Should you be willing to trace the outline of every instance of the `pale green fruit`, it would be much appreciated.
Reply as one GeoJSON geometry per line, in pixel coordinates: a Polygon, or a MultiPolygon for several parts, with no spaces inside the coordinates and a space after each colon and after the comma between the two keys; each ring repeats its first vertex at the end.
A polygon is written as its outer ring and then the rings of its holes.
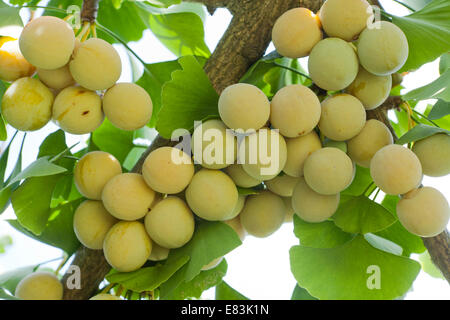
{"type": "Polygon", "coordinates": [[[450,136],[444,133],[440,133],[415,142],[412,151],[416,154],[420,161],[422,166],[423,172],[426,175],[436,177],[444,176],[450,173],[450,136]]]}
{"type": "Polygon", "coordinates": [[[334,195],[342,191],[350,185],[354,177],[354,167],[350,158],[342,151],[336,148],[327,147],[318,150],[313,153],[306,159],[304,167],[304,178],[309,187],[318,193],[325,195],[334,195]]]}
{"type": "Polygon", "coordinates": [[[309,10],[305,8],[294,8],[283,13],[277,20],[272,30],[272,40],[277,51],[277,52],[286,57],[293,58],[298,58],[307,56],[317,42],[322,39],[322,32],[320,28],[320,22],[317,16],[309,10]]]}
{"type": "Polygon", "coordinates": [[[280,228],[284,221],[286,213],[286,208],[283,199],[279,196],[269,191],[263,191],[256,195],[252,195],[248,196],[245,206],[240,215],[242,225],[248,233],[256,237],[267,237],[280,228]]]}
{"type": "Polygon", "coordinates": [[[0,79],[6,81],[14,81],[20,78],[25,77],[30,77],[34,72],[37,69],[29,63],[22,55],[19,48],[19,44],[17,40],[9,41],[2,44],[0,41],[0,79]]]}
{"type": "Polygon", "coordinates": [[[322,103],[322,111],[319,124],[319,128],[324,135],[329,138],[336,141],[344,141],[350,139],[358,134],[362,129],[366,121],[366,112],[361,102],[356,98],[348,94],[337,94],[325,99],[322,103]]]}
{"type": "Polygon", "coordinates": [[[139,129],[145,126],[150,120],[152,116],[153,106],[151,98],[147,91],[138,85],[133,83],[118,83],[106,91],[106,92],[103,98],[103,109],[106,116],[111,123],[118,128],[124,130],[131,131],[139,129]]]}
{"type": "Polygon", "coordinates": [[[61,19],[51,16],[42,16],[30,21],[24,28],[19,38],[20,50],[27,61],[38,68],[49,69],[56,69],[62,67],[68,63],[75,46],[75,36],[73,30],[67,22],[61,19]]]}
{"type": "Polygon", "coordinates": [[[243,227],[241,222],[240,215],[238,215],[232,219],[223,221],[225,223],[233,229],[239,237],[241,241],[241,242],[245,239],[246,233],[245,229],[243,227]]]}
{"type": "Polygon", "coordinates": [[[292,196],[292,193],[295,186],[298,182],[299,178],[290,176],[286,174],[285,174],[275,177],[274,179],[268,180],[264,182],[268,189],[274,193],[281,196],[286,197],[288,197],[292,196]]]}
{"type": "Polygon", "coordinates": [[[193,213],[191,211],[184,201],[174,196],[169,196],[158,203],[145,217],[145,226],[148,233],[154,242],[163,247],[168,249],[179,248],[186,244],[193,236],[195,226],[193,213]]]}
{"type": "Polygon", "coordinates": [[[140,222],[134,221],[130,222],[126,221],[121,221],[114,225],[107,234],[103,246],[104,254],[107,261],[113,268],[120,272],[129,272],[134,271],[142,267],[148,259],[152,250],[152,242],[145,229],[144,225],[140,222]]]}
{"type": "Polygon", "coordinates": [[[40,80],[46,85],[50,88],[54,89],[59,90],[66,88],[75,84],[75,82],[70,72],[68,63],[66,65],[59,68],[50,70],[39,68],[37,69],[37,73],[40,80]]]}
{"type": "Polygon", "coordinates": [[[445,230],[450,218],[450,209],[447,201],[443,194],[434,188],[430,187],[423,187],[418,189],[414,189],[403,196],[397,203],[396,210],[400,223],[410,232],[421,237],[433,237],[439,234],[445,230]]]}
{"type": "Polygon", "coordinates": [[[124,173],[115,176],[108,181],[104,187],[102,194],[102,200],[105,207],[113,216],[119,219],[130,221],[137,220],[144,217],[150,210],[156,196],[155,193],[145,182],[141,174],[133,173],[124,173]]]}
{"type": "Polygon", "coordinates": [[[422,179],[422,169],[420,161],[412,151],[400,145],[394,144],[390,144],[378,150],[375,154],[370,162],[370,173],[376,186],[378,186],[384,193],[392,195],[397,195],[404,194],[419,186],[422,179]]]}
{"type": "Polygon", "coordinates": [[[262,183],[262,180],[256,179],[247,174],[243,168],[241,164],[233,164],[229,166],[223,170],[228,174],[237,186],[244,188],[248,188],[256,186],[262,183]]]}
{"type": "Polygon", "coordinates": [[[264,93],[257,87],[253,85],[244,83],[238,83],[229,86],[222,91],[218,103],[218,108],[221,119],[229,128],[236,130],[240,129],[245,131],[250,130],[257,130],[266,124],[269,119],[270,111],[270,102],[264,93]]]}
{"type": "Polygon", "coordinates": [[[287,158],[287,149],[285,140],[277,131],[265,128],[263,128],[245,137],[242,141],[239,147],[239,155],[238,162],[242,162],[242,167],[246,173],[255,179],[260,180],[270,180],[277,176],[284,168],[287,158]]]}
{"type": "Polygon", "coordinates": [[[206,220],[215,221],[221,221],[231,219],[235,213],[234,210],[238,201],[238,191],[232,179],[224,173],[218,170],[203,169],[195,174],[185,193],[188,205],[196,215],[206,220]]]}
{"type": "Polygon", "coordinates": [[[196,162],[201,164],[203,168],[212,169],[221,169],[226,167],[235,162],[237,154],[237,143],[236,138],[233,133],[228,130],[224,123],[220,120],[213,119],[204,122],[199,126],[196,127],[193,133],[191,142],[193,155],[196,162]]]}
{"type": "Polygon", "coordinates": [[[324,90],[335,91],[342,90],[351,84],[354,80],[358,72],[359,65],[357,56],[353,47],[345,41],[337,38],[327,38],[320,41],[313,49],[310,54],[308,62],[308,68],[310,76],[315,84],[324,90]]]}
{"type": "Polygon", "coordinates": [[[236,204],[234,208],[230,214],[227,218],[227,220],[230,220],[234,218],[239,215],[243,208],[245,203],[246,197],[247,196],[242,195],[238,195],[238,199],[236,204]]]}
{"type": "Polygon", "coordinates": [[[113,86],[119,78],[121,74],[122,68],[120,56],[111,44],[99,38],[91,38],[81,44],[74,53],[73,59],[70,63],[70,70],[73,77],[78,84],[83,87],[92,90],[104,90],[113,86]]]}
{"type": "Polygon", "coordinates": [[[23,278],[18,284],[15,291],[15,296],[20,299],[25,300],[62,300],[63,296],[63,287],[61,283],[55,275],[51,273],[47,272],[38,271],[30,274],[23,278]]]}
{"type": "Polygon", "coordinates": [[[293,216],[295,213],[292,204],[292,198],[290,197],[283,197],[283,200],[286,207],[286,213],[284,222],[287,223],[292,222],[293,220],[293,216]]]}
{"type": "Polygon", "coordinates": [[[89,300],[123,300],[119,297],[114,295],[101,293],[90,298],[89,300]]]}
{"type": "Polygon", "coordinates": [[[370,162],[374,154],[380,149],[385,146],[393,143],[393,137],[388,127],[380,121],[373,119],[369,119],[359,134],[347,141],[348,156],[360,166],[368,168],[370,166],[370,162]]]}
{"type": "Polygon", "coordinates": [[[363,31],[360,36],[357,45],[357,50],[360,63],[370,73],[381,76],[385,75],[389,75],[397,71],[403,66],[407,59],[408,55],[408,42],[406,37],[402,30],[392,23],[385,21],[379,21],[375,27],[370,29],[368,28],[363,31]]]}
{"type": "Polygon", "coordinates": [[[373,18],[369,20],[372,13],[370,5],[366,0],[327,0],[322,6],[319,13],[320,20],[323,28],[328,36],[340,38],[347,41],[351,41],[357,38],[360,33],[365,29],[367,25],[373,18]]]}
{"type": "Polygon", "coordinates": [[[30,78],[20,78],[11,84],[3,95],[1,106],[2,110],[2,114],[6,121],[13,127],[22,131],[34,131],[39,129],[46,125],[50,120],[52,115],[53,94],[43,83],[36,79],[30,78]]]}
{"type": "Polygon", "coordinates": [[[95,200],[101,200],[102,192],[105,185],[113,177],[122,173],[122,169],[118,160],[112,155],[106,152],[100,151],[93,151],[84,155],[76,164],[74,168],[74,182],[79,192],[87,198],[95,200]]]}
{"type": "Polygon", "coordinates": [[[309,187],[303,178],[300,179],[294,190],[292,197],[292,207],[296,214],[304,221],[312,223],[323,222],[332,216],[336,211],[338,207],[340,199],[340,194],[325,195],[317,193],[309,187]]]}
{"type": "Polygon", "coordinates": [[[287,153],[287,160],[283,170],[286,174],[295,177],[299,177],[303,176],[304,163],[307,157],[315,151],[322,148],[321,142],[316,132],[314,130],[308,134],[304,136],[299,137],[290,139],[286,139],[287,153]]]}
{"type": "Polygon", "coordinates": [[[167,259],[168,255],[169,255],[170,249],[162,247],[159,245],[154,241],[152,245],[152,250],[151,254],[149,258],[150,261],[162,261],[166,259],[167,259]]]}
{"type": "Polygon", "coordinates": [[[378,76],[371,73],[367,71],[361,66],[357,75],[355,79],[345,91],[354,96],[360,100],[364,106],[366,110],[371,110],[376,108],[382,104],[388,97],[390,93],[392,85],[392,78],[390,75],[382,76],[378,76]]]}
{"type": "Polygon", "coordinates": [[[53,118],[57,125],[66,132],[73,134],[84,134],[92,132],[101,125],[104,119],[104,115],[102,109],[101,98],[94,92],[78,86],[64,88],[56,97],[53,106],[53,118]]]}
{"type": "Polygon", "coordinates": [[[78,206],[74,214],[73,227],[74,225],[74,231],[79,241],[86,247],[95,250],[103,249],[103,242],[108,232],[113,225],[118,222],[104,207],[101,201],[86,200],[78,206]]]}
{"type": "Polygon", "coordinates": [[[194,174],[194,166],[192,162],[191,157],[179,149],[171,147],[161,147],[151,152],[145,160],[142,169],[142,174],[147,184],[155,191],[166,194],[175,194],[184,190],[190,182],[194,174]]]}
{"type": "Polygon", "coordinates": [[[319,99],[313,91],[307,87],[299,84],[292,85],[289,85],[281,89],[276,93],[271,102],[271,110],[270,121],[272,126],[280,132],[283,136],[292,138],[305,135],[312,131],[319,121],[321,113],[321,107],[319,99]]]}

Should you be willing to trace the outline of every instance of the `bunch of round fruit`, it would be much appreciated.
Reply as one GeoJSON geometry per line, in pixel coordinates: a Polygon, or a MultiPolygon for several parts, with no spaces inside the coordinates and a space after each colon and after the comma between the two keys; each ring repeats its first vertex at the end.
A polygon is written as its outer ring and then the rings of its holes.
{"type": "Polygon", "coordinates": [[[40,129],[52,119],[64,131],[73,134],[84,134],[92,132],[101,125],[106,115],[113,125],[124,130],[136,130],[146,125],[152,116],[152,100],[144,89],[134,83],[116,83],[121,74],[122,67],[119,55],[112,45],[101,39],[93,38],[80,42],[75,36],[74,31],[66,21],[52,16],[42,16],[31,21],[24,28],[19,39],[5,42],[0,48],[0,79],[12,82],[2,98],[2,114],[7,123],[20,131],[32,131],[40,129]],[[36,71],[37,77],[32,76],[36,71]]]}

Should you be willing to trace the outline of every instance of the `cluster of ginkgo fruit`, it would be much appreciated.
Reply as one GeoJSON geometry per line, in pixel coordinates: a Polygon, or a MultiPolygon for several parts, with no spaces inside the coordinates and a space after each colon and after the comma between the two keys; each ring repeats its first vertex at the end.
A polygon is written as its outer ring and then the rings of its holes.
{"type": "MultiPolygon", "coordinates": [[[[330,219],[338,208],[341,192],[353,182],[356,165],[368,168],[376,186],[388,195],[401,195],[397,208],[398,219],[408,231],[424,237],[436,236],[446,228],[450,214],[448,202],[437,189],[420,186],[423,175],[442,176],[450,173],[450,136],[438,134],[416,142],[412,150],[393,143],[393,136],[385,124],[377,120],[366,120],[366,111],[380,106],[388,97],[392,86],[392,74],[401,68],[408,56],[408,43],[402,31],[392,23],[383,21],[369,28],[370,6],[365,0],[327,0],[317,16],[305,8],[292,9],[283,14],[274,25],[272,39],[278,52],[286,57],[297,58],[308,56],[309,75],[315,85],[329,92],[326,98],[320,98],[308,87],[298,84],[286,86],[278,91],[271,101],[259,88],[250,84],[240,83],[229,86],[221,93],[218,104],[220,118],[205,121],[194,129],[188,151],[168,146],[158,148],[149,153],[143,164],[142,173],[123,173],[120,163],[110,154],[100,151],[89,152],[78,161],[74,171],[75,183],[80,193],[88,199],[79,206],[74,215],[74,230],[81,243],[88,248],[102,250],[108,263],[119,272],[129,272],[141,268],[148,260],[161,261],[167,258],[170,250],[184,246],[193,236],[197,219],[226,222],[243,239],[248,234],[258,237],[266,237],[277,231],[285,221],[291,221],[294,214],[308,223],[318,223],[330,219]]],[[[217,265],[223,257],[218,257],[202,268],[206,270],[217,265]]],[[[80,83],[70,65],[72,76],[80,83]]]]}
{"type": "Polygon", "coordinates": [[[151,118],[153,106],[151,98],[144,89],[133,83],[116,83],[122,73],[122,65],[119,55],[112,45],[101,39],[94,37],[87,39],[90,29],[83,28],[77,36],[71,26],[64,20],[50,16],[43,16],[32,20],[25,26],[18,40],[6,37],[0,45],[0,79],[11,82],[2,99],[2,114],[7,123],[20,131],[32,131],[40,129],[52,120],[65,132],[77,135],[91,133],[101,125],[106,115],[113,125],[124,130],[136,130],[146,125],[151,118]]]}

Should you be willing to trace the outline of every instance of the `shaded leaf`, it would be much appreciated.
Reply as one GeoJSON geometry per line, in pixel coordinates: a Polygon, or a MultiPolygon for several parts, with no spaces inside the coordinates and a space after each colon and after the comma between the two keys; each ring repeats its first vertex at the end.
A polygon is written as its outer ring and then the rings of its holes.
{"type": "Polygon", "coordinates": [[[398,139],[395,143],[401,145],[407,144],[411,142],[417,141],[433,135],[439,133],[443,133],[450,134],[450,131],[440,128],[423,124],[418,124],[398,139]]]}
{"type": "Polygon", "coordinates": [[[215,293],[215,300],[249,300],[249,299],[234,289],[224,281],[221,281],[217,286],[216,284],[215,293]]]}

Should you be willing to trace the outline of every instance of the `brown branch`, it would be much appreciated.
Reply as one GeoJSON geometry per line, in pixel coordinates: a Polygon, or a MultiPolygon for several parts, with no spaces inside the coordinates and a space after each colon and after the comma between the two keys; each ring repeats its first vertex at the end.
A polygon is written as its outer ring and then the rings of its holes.
{"type": "Polygon", "coordinates": [[[430,254],[431,259],[435,265],[441,272],[443,276],[444,276],[448,283],[450,283],[450,239],[449,234],[447,230],[446,230],[437,236],[429,238],[422,238],[425,246],[430,254]]]}
{"type": "Polygon", "coordinates": [[[84,21],[91,23],[95,21],[97,15],[98,7],[99,0],[84,0],[82,5],[81,14],[80,12],[81,19],[84,23],[84,21]]]}

